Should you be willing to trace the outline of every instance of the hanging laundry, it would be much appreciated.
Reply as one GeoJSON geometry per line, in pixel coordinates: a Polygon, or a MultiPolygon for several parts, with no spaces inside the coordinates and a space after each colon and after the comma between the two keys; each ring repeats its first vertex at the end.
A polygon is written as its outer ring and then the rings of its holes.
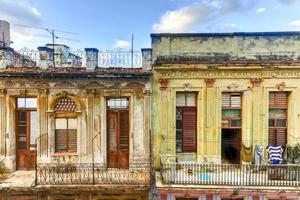
{"type": "Polygon", "coordinates": [[[269,164],[281,164],[283,160],[282,158],[283,148],[280,146],[268,146],[267,148],[268,154],[268,158],[269,164]]]}
{"type": "Polygon", "coordinates": [[[259,145],[255,145],[254,154],[254,163],[257,165],[262,165],[264,160],[263,150],[264,150],[263,146],[259,145]]]}
{"type": "Polygon", "coordinates": [[[242,145],[240,154],[241,156],[241,160],[245,162],[252,162],[253,158],[253,145],[251,145],[248,147],[246,147],[243,143],[242,145]]]}

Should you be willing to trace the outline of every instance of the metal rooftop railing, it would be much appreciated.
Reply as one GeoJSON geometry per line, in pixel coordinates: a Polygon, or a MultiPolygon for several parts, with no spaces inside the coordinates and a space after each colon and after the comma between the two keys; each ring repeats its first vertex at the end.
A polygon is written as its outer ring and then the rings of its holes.
{"type": "MultiPolygon", "coordinates": [[[[141,51],[137,50],[134,51],[128,50],[115,49],[117,50],[99,50],[97,58],[93,61],[98,63],[98,67],[104,67],[102,68],[111,67],[134,67],[134,68],[142,66],[142,55],[141,51]]],[[[2,62],[7,58],[9,57],[9,63],[6,59],[6,63],[8,63],[8,66],[15,67],[35,67],[40,65],[42,59],[47,62],[49,66],[53,65],[53,56],[46,55],[42,55],[38,50],[34,50],[25,48],[17,51],[10,52],[11,56],[10,57],[6,51],[0,50],[0,62],[2,62]]],[[[63,51],[59,52],[55,51],[54,53],[55,67],[86,67],[87,62],[87,58],[85,50],[81,50],[63,51]]],[[[88,62],[93,62],[90,57],[88,62]]]]}

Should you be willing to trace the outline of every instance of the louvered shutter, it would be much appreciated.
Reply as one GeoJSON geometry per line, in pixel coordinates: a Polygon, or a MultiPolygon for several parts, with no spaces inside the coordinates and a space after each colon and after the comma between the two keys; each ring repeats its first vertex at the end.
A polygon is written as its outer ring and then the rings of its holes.
{"type": "Polygon", "coordinates": [[[120,149],[128,150],[129,148],[129,115],[128,111],[120,111],[120,149]]]}
{"type": "Polygon", "coordinates": [[[288,100],[288,93],[286,92],[270,92],[269,95],[269,107],[272,108],[287,108],[288,100]]]}
{"type": "Polygon", "coordinates": [[[197,117],[197,107],[185,107],[183,110],[183,144],[182,146],[183,152],[196,152],[196,147],[197,141],[196,137],[197,117]]]}
{"type": "Polygon", "coordinates": [[[68,132],[68,152],[77,152],[77,129],[69,129],[68,132]]]}
{"type": "Polygon", "coordinates": [[[222,107],[230,107],[230,93],[223,93],[222,96],[222,107]]]}
{"type": "Polygon", "coordinates": [[[285,128],[276,128],[275,137],[276,135],[276,146],[285,146],[287,143],[287,129],[285,128]]]}
{"type": "Polygon", "coordinates": [[[66,129],[56,129],[55,132],[55,152],[66,152],[67,150],[67,138],[68,130],[66,129]]]}

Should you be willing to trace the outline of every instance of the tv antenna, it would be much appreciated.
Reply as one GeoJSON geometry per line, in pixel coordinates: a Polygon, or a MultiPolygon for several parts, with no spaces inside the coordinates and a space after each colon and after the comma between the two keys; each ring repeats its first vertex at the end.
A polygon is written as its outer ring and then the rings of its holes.
{"type": "Polygon", "coordinates": [[[54,51],[55,39],[61,39],[66,40],[75,41],[79,42],[79,40],[67,38],[60,37],[55,34],[58,33],[62,33],[66,34],[77,35],[77,33],[61,30],[54,29],[48,28],[39,27],[26,25],[14,24],[16,26],[28,28],[35,29],[44,30],[51,34],[52,39],[53,55],[52,53],[53,59],[53,67],[55,67],[55,55],[54,51]]]}

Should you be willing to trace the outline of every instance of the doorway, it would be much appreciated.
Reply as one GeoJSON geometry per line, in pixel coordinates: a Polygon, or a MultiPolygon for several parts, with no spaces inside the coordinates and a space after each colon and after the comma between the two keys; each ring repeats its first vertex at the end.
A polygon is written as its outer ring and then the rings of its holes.
{"type": "Polygon", "coordinates": [[[17,98],[17,106],[15,119],[16,125],[16,169],[31,169],[35,168],[36,160],[36,147],[37,149],[36,142],[38,128],[37,127],[38,120],[37,122],[36,98],[17,98]]]}
{"type": "Polygon", "coordinates": [[[107,125],[107,139],[108,143],[107,164],[109,168],[129,168],[129,121],[128,98],[114,98],[108,100],[107,125]]]}
{"type": "Polygon", "coordinates": [[[222,163],[235,164],[240,164],[240,160],[241,142],[241,129],[222,129],[222,142],[221,147],[222,155],[222,163]]]}

